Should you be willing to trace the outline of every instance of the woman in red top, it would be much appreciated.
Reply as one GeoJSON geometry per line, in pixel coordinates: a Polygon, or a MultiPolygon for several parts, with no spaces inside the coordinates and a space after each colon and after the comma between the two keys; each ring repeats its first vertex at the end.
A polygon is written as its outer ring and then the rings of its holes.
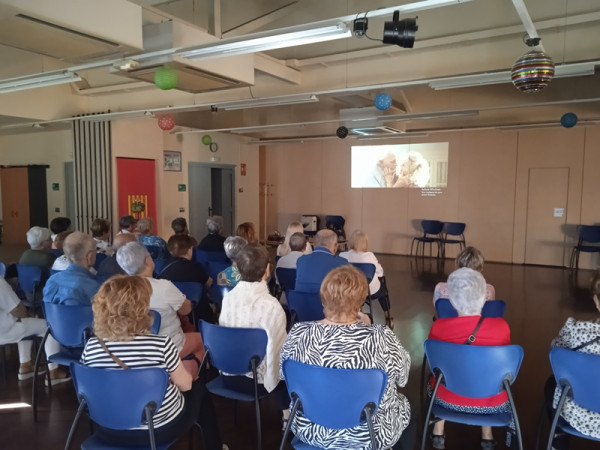
{"type": "MultiPolygon", "coordinates": [[[[460,268],[449,275],[447,283],[451,301],[454,307],[458,312],[458,317],[453,318],[439,319],[434,322],[428,338],[452,343],[463,344],[471,334],[475,334],[475,338],[471,345],[510,345],[510,328],[503,318],[485,318],[481,323],[476,333],[474,332],[481,317],[481,311],[485,302],[486,283],[481,273],[468,268],[460,268]]],[[[465,412],[493,413],[509,411],[508,399],[505,392],[488,398],[473,398],[456,395],[440,384],[435,402],[447,408],[465,412]]],[[[434,423],[432,435],[432,444],[434,449],[444,449],[445,440],[444,431],[444,421],[440,420],[434,423]]],[[[481,445],[482,449],[493,449],[496,444],[493,438],[491,427],[483,425],[481,445]]],[[[430,395],[434,385],[433,376],[428,389],[430,395]]]]}

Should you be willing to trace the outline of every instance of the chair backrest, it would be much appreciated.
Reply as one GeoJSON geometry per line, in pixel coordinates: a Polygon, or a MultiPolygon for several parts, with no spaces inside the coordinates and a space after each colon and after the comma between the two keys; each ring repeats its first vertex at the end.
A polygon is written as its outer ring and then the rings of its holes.
{"type": "Polygon", "coordinates": [[[96,259],[93,267],[97,270],[102,262],[103,261],[108,257],[108,255],[104,253],[97,253],[96,255],[96,259]]]}
{"type": "Polygon", "coordinates": [[[500,393],[503,389],[503,380],[507,380],[511,385],[516,378],[524,355],[523,348],[517,345],[493,346],[484,346],[457,344],[427,339],[425,343],[425,353],[430,367],[443,373],[446,388],[456,394],[473,398],[489,397],[500,393]]]}
{"type": "MultiPolygon", "coordinates": [[[[489,300],[484,303],[481,314],[484,317],[494,318],[503,317],[505,311],[506,303],[502,300],[489,300]]],[[[458,313],[451,303],[449,299],[445,298],[440,298],[435,301],[436,314],[438,318],[448,318],[457,317],[458,313]]]]}
{"type": "Polygon", "coordinates": [[[185,294],[187,299],[191,301],[195,304],[199,303],[203,293],[203,287],[202,283],[198,282],[172,282],[181,292],[185,294]]]}
{"type": "Polygon", "coordinates": [[[216,304],[220,306],[225,295],[225,294],[233,289],[233,286],[221,286],[217,285],[216,280],[213,280],[213,283],[210,289],[211,298],[216,304]]]}
{"type": "Polygon", "coordinates": [[[282,289],[286,292],[295,289],[296,275],[296,268],[286,268],[280,267],[276,269],[276,274],[278,282],[282,289]]]}
{"type": "Polygon", "coordinates": [[[345,220],[342,216],[336,215],[328,215],[325,217],[326,223],[326,227],[335,230],[342,230],[345,224],[345,220]]]}
{"type": "Polygon", "coordinates": [[[600,413],[600,391],[598,377],[600,373],[600,355],[590,354],[563,348],[552,348],[549,355],[551,364],[556,381],[559,386],[563,386],[567,382],[571,387],[572,391],[573,401],[580,406],[596,413],[600,413]]]}
{"type": "Polygon", "coordinates": [[[206,268],[208,268],[208,263],[211,261],[216,261],[225,262],[231,264],[231,263],[224,251],[213,251],[199,250],[197,248],[194,255],[197,262],[201,263],[206,268]]]}
{"type": "Polygon", "coordinates": [[[199,329],[202,335],[204,346],[214,367],[223,372],[233,375],[241,375],[245,374],[251,370],[251,360],[256,357],[257,359],[257,367],[265,356],[268,339],[266,331],[262,329],[254,328],[241,328],[227,327],[215,325],[202,320],[199,325],[199,329]]]}
{"type": "Polygon", "coordinates": [[[40,284],[43,277],[44,269],[40,266],[21,264],[17,264],[17,272],[18,276],[19,284],[22,290],[26,293],[31,293],[38,288],[40,284]]]}
{"type": "Polygon", "coordinates": [[[218,275],[218,274],[226,269],[230,266],[231,266],[231,263],[223,261],[209,261],[207,267],[210,277],[214,280],[212,281],[216,283],[218,275]]]}
{"type": "Polygon", "coordinates": [[[76,348],[84,347],[93,327],[93,314],[91,305],[67,305],[42,302],[44,314],[52,335],[60,344],[67,347],[76,348]]]}
{"type": "Polygon", "coordinates": [[[376,410],[384,394],[387,383],[387,375],[382,369],[353,369],[329,368],[307,364],[288,359],[283,362],[282,369],[291,398],[296,396],[301,400],[303,414],[307,419],[324,427],[338,429],[355,427],[364,422],[364,417],[361,418],[363,409],[370,404],[376,410]]]}
{"type": "Polygon", "coordinates": [[[376,266],[374,264],[368,263],[352,263],[352,264],[364,273],[367,279],[367,282],[370,283],[374,277],[375,275],[376,270],[376,266]]]}
{"type": "Polygon", "coordinates": [[[464,232],[466,225],[465,223],[453,222],[445,222],[443,227],[445,234],[450,235],[457,236],[461,236],[464,232]]]}
{"type": "Polygon", "coordinates": [[[135,428],[146,423],[143,412],[147,404],[152,404],[155,410],[159,410],[165,395],[169,381],[169,376],[165,370],[161,368],[116,369],[98,368],[86,366],[78,363],[71,363],[71,370],[74,380],[78,398],[86,401],[91,419],[99,425],[107,428],[121,430],[135,428]]]}
{"type": "Polygon", "coordinates": [[[443,223],[441,221],[435,220],[422,220],[421,223],[424,233],[424,235],[439,235],[442,231],[443,227],[443,223]]]}
{"type": "Polygon", "coordinates": [[[579,241],[581,243],[585,242],[592,243],[596,243],[600,242],[600,226],[588,225],[581,225],[578,227],[579,241]]]}
{"type": "Polygon", "coordinates": [[[59,249],[51,249],[50,252],[58,258],[64,254],[63,250],[59,249]]]}
{"type": "Polygon", "coordinates": [[[4,278],[6,274],[6,267],[5,263],[1,262],[0,263],[0,276],[4,278]]]}
{"type": "Polygon", "coordinates": [[[312,321],[324,319],[323,306],[318,292],[316,293],[310,293],[291,290],[286,293],[286,298],[290,311],[296,311],[297,321],[312,321]]]}
{"type": "Polygon", "coordinates": [[[150,312],[153,316],[154,319],[151,328],[151,333],[154,334],[158,334],[160,330],[161,322],[162,318],[159,312],[155,310],[150,310],[150,312]]]}
{"type": "Polygon", "coordinates": [[[151,256],[153,260],[160,258],[161,254],[161,247],[154,245],[145,245],[146,248],[151,256]]]}

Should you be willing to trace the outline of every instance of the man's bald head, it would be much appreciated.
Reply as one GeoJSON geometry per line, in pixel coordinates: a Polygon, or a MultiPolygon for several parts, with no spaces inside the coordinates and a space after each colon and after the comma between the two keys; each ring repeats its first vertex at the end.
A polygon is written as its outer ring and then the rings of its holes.
{"type": "Polygon", "coordinates": [[[315,247],[324,247],[328,249],[333,253],[335,253],[337,249],[337,234],[333,231],[329,229],[323,229],[318,231],[315,237],[315,247]]]}
{"type": "Polygon", "coordinates": [[[89,268],[93,266],[95,262],[96,250],[96,243],[92,236],[82,232],[73,232],[64,240],[63,249],[64,253],[71,263],[87,268],[89,268]]]}
{"type": "Polygon", "coordinates": [[[124,245],[130,242],[136,241],[137,240],[134,234],[123,233],[116,236],[113,240],[113,248],[115,251],[117,250],[124,245]]]}

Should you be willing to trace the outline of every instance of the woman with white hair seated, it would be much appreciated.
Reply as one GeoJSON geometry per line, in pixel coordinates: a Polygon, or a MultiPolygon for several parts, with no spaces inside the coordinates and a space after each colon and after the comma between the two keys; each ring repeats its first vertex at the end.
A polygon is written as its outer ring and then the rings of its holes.
{"type": "Polygon", "coordinates": [[[217,252],[224,252],[224,247],[225,237],[222,236],[223,228],[223,218],[220,216],[212,216],[207,219],[206,223],[208,234],[202,239],[198,245],[198,250],[217,252]]]}
{"type": "Polygon", "coordinates": [[[153,219],[149,217],[145,217],[138,220],[137,227],[141,234],[138,239],[141,244],[147,247],[158,247],[158,253],[152,255],[153,259],[159,259],[164,260],[170,257],[168,250],[166,241],[160,237],[153,234],[155,230],[153,219]]]}
{"type": "MultiPolygon", "coordinates": [[[[289,254],[292,250],[290,246],[290,242],[291,236],[295,233],[303,233],[304,229],[303,225],[297,221],[293,221],[288,225],[283,243],[278,246],[276,256],[284,256],[289,254]]],[[[306,247],[302,253],[304,254],[308,254],[312,253],[312,247],[310,243],[306,241],[306,247]]]]}
{"type": "Polygon", "coordinates": [[[225,239],[224,245],[226,256],[232,261],[232,265],[228,267],[217,275],[217,285],[222,286],[236,286],[241,279],[241,275],[237,267],[236,258],[238,254],[248,243],[245,239],[239,236],[230,236],[225,239]]]}
{"type": "Polygon", "coordinates": [[[28,230],[27,235],[27,241],[31,248],[25,251],[21,256],[19,263],[22,264],[39,266],[49,269],[51,268],[56,258],[56,256],[50,252],[52,244],[51,231],[47,228],[35,226],[28,230]]]}
{"type": "MultiPolygon", "coordinates": [[[[464,344],[471,336],[475,338],[470,345],[479,345],[490,346],[510,344],[510,329],[504,318],[485,318],[481,316],[481,311],[485,302],[486,282],[481,273],[469,268],[459,268],[448,277],[448,288],[450,301],[458,313],[458,317],[436,319],[427,338],[459,344],[464,344]]],[[[465,412],[489,413],[510,412],[506,391],[488,398],[470,398],[457,395],[440,384],[435,401],[447,408],[465,412]]],[[[445,449],[444,420],[434,421],[433,431],[431,436],[433,449],[445,449]]],[[[482,426],[481,449],[492,449],[496,446],[491,427],[482,426]]],[[[435,381],[433,376],[427,390],[431,394],[435,381]]]]}

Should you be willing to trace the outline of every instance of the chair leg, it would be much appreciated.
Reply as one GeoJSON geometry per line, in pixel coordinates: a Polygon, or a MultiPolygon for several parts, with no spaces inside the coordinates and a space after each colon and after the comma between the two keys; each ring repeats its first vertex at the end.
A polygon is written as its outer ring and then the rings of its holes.
{"type": "MultiPolygon", "coordinates": [[[[32,407],[34,419],[34,422],[37,422],[37,376],[42,353],[45,353],[44,346],[50,332],[50,328],[48,328],[42,340],[37,352],[34,368],[34,372],[32,382],[32,407]]],[[[47,370],[47,375],[49,378],[49,370],[47,370]]]]}
{"type": "Polygon", "coordinates": [[[81,416],[86,407],[86,403],[85,400],[82,400],[79,405],[77,412],[69,432],[65,447],[65,450],[69,450],[70,448],[74,433],[79,422],[81,416]]]}

